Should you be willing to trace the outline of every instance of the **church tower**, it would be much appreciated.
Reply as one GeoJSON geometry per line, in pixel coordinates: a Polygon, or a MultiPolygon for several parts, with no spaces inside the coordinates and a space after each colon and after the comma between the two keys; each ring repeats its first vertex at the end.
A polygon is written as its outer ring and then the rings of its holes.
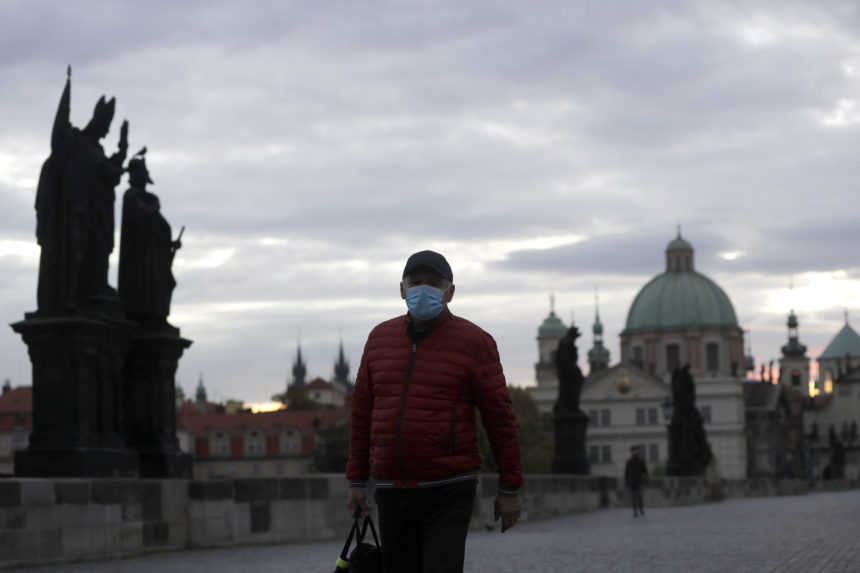
{"type": "Polygon", "coordinates": [[[195,400],[198,404],[202,404],[207,402],[207,393],[203,381],[202,372],[199,376],[198,387],[197,385],[195,396],[195,400]]]}
{"type": "Polygon", "coordinates": [[[567,328],[554,312],[555,299],[551,294],[550,299],[550,312],[539,328],[537,337],[539,360],[535,365],[537,386],[558,387],[558,380],[555,362],[555,354],[559,341],[566,335],[567,328]]]}
{"type": "Polygon", "coordinates": [[[780,360],[780,376],[779,380],[781,384],[795,388],[801,391],[806,395],[810,395],[810,390],[809,359],[806,355],[807,348],[799,342],[798,330],[799,322],[792,308],[789,315],[787,323],[788,331],[788,343],[782,347],[782,356],[780,360]]]}
{"type": "Polygon", "coordinates": [[[592,328],[593,336],[593,346],[588,353],[588,359],[590,368],[589,375],[592,375],[600,371],[605,369],[609,366],[610,356],[609,350],[604,346],[603,339],[603,326],[599,314],[599,303],[597,299],[597,295],[595,295],[595,321],[592,328]]]}
{"type": "Polygon", "coordinates": [[[351,386],[348,378],[350,370],[349,362],[346,361],[342,342],[341,340],[339,347],[339,354],[334,366],[334,382],[338,383],[342,386],[344,390],[348,390],[351,386]]]}
{"type": "Polygon", "coordinates": [[[292,373],[293,377],[291,385],[304,386],[307,372],[306,366],[302,358],[301,346],[299,344],[297,348],[297,356],[292,368],[292,373]]]}

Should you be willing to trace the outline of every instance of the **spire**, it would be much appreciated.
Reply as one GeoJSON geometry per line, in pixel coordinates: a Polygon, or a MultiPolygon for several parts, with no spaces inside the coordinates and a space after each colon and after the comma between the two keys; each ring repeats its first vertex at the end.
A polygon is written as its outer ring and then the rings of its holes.
{"type": "Polygon", "coordinates": [[[301,346],[299,342],[297,349],[297,355],[292,370],[293,378],[292,383],[293,385],[302,386],[305,384],[305,379],[307,371],[306,366],[302,358],[301,346]]]}
{"type": "Polygon", "coordinates": [[[602,342],[603,327],[602,323],[600,319],[599,310],[599,293],[597,287],[595,287],[595,321],[592,329],[596,340],[598,336],[602,342]]]}
{"type": "Polygon", "coordinates": [[[595,286],[595,321],[592,329],[593,333],[593,347],[588,353],[588,359],[590,367],[590,375],[605,369],[609,366],[610,354],[603,344],[603,326],[599,314],[599,296],[597,288],[595,286]]]}
{"type": "Polygon", "coordinates": [[[198,384],[195,395],[195,399],[197,403],[205,403],[207,400],[207,393],[203,381],[202,371],[199,376],[198,384]]]}
{"type": "Polygon", "coordinates": [[[339,345],[339,352],[337,360],[334,367],[334,379],[337,381],[347,385],[349,384],[348,377],[350,369],[350,364],[346,361],[344,351],[342,339],[339,345]]]}

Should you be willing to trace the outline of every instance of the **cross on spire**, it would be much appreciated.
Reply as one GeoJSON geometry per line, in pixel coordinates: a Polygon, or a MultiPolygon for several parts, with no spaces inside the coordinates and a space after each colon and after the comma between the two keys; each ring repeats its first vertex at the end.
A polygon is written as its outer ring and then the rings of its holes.
{"type": "Polygon", "coordinates": [[[550,309],[554,314],[555,304],[555,297],[554,293],[549,295],[550,305],[550,309]]]}

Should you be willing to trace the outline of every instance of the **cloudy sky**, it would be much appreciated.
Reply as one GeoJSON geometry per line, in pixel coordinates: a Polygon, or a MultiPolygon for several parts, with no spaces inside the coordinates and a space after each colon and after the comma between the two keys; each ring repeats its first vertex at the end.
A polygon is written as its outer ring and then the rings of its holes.
{"type": "MultiPolygon", "coordinates": [[[[559,315],[588,328],[593,318],[596,287],[614,361],[629,305],[640,286],[663,269],[663,250],[679,224],[697,250],[697,266],[728,291],[757,360],[777,358],[790,306],[800,315],[802,339],[816,356],[842,324],[845,307],[860,325],[860,203],[856,200],[860,169],[860,10],[855,2],[629,2],[253,2],[3,2],[0,11],[0,315],[9,324],[34,308],[38,260],[33,203],[39,168],[49,152],[50,129],[68,63],[73,66],[72,121],[82,127],[101,93],[117,97],[117,119],[129,118],[131,151],[147,144],[149,167],[167,219],[188,229],[173,269],[178,281],[171,320],[195,343],[182,360],[177,379],[189,393],[202,372],[211,398],[261,401],[284,388],[299,336],[312,375],[330,376],[340,336],[355,367],[371,326],[404,310],[396,286],[409,253],[431,247],[448,255],[458,289],[451,308],[494,334],[511,383],[533,385],[537,329],[555,292],[559,315]]],[[[29,385],[29,360],[19,336],[0,328],[0,377],[29,385]]],[[[117,120],[104,146],[116,147],[117,120]]]]}

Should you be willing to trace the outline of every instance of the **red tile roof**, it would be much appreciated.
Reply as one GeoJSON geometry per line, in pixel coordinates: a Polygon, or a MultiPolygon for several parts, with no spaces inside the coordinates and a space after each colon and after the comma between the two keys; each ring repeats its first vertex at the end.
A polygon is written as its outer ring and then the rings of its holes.
{"type": "Polygon", "coordinates": [[[185,412],[177,417],[177,428],[185,430],[198,435],[204,435],[213,430],[220,430],[231,433],[254,429],[269,433],[288,428],[298,429],[304,434],[311,434],[316,427],[323,428],[334,425],[347,418],[348,412],[346,408],[322,408],[313,410],[299,411],[293,411],[286,409],[272,412],[224,414],[209,413],[205,414],[185,412]]]}
{"type": "Polygon", "coordinates": [[[32,413],[32,386],[24,386],[11,389],[0,395],[0,413],[32,413]]]}

